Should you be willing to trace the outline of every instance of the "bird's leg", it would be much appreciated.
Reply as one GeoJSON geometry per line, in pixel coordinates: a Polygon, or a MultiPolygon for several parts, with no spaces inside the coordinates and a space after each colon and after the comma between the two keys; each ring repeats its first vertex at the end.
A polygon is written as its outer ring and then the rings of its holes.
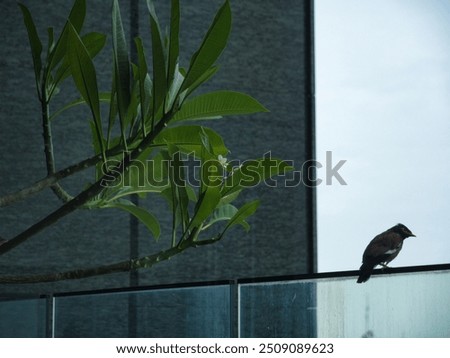
{"type": "Polygon", "coordinates": [[[384,272],[385,269],[389,269],[389,266],[388,268],[387,263],[379,263],[379,264],[382,268],[380,269],[384,272]]]}

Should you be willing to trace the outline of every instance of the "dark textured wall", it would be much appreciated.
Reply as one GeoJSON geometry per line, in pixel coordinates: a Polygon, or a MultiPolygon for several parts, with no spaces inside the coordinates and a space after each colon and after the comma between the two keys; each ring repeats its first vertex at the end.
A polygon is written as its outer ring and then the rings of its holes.
{"type": "MultiPolygon", "coordinates": [[[[204,90],[227,89],[245,92],[255,97],[271,111],[267,114],[233,117],[214,123],[208,123],[223,136],[231,152],[229,159],[246,159],[260,157],[269,150],[274,156],[295,161],[298,170],[302,163],[313,156],[313,129],[312,16],[311,1],[282,0],[256,0],[252,1],[232,1],[233,26],[229,44],[219,61],[222,69],[204,90]]],[[[141,271],[131,284],[144,285],[308,273],[315,269],[314,199],[312,190],[302,185],[290,188],[282,187],[282,180],[278,188],[257,187],[244,195],[246,199],[259,197],[263,202],[256,215],[250,220],[251,230],[248,234],[236,229],[221,242],[212,246],[189,250],[146,271],[141,271]]],[[[134,224],[126,214],[113,210],[76,212],[0,257],[0,275],[53,272],[111,263],[127,259],[130,254],[130,229],[141,256],[167,246],[169,242],[169,219],[164,201],[153,200],[143,203],[161,218],[164,232],[157,244],[143,226],[134,224]]],[[[28,41],[21,14],[15,1],[1,1],[0,6],[2,17],[0,24],[3,41],[0,50],[0,156],[0,196],[13,192],[44,177],[45,169],[39,110],[28,41]]],[[[57,167],[61,168],[77,162],[91,154],[88,112],[73,110],[53,123],[57,167]]],[[[58,207],[59,203],[49,189],[25,201],[0,209],[0,236],[10,239],[58,207]]],[[[182,65],[187,66],[190,55],[198,47],[222,0],[198,0],[191,2],[182,2],[181,39],[182,65]]],[[[26,285],[0,285],[0,296],[130,286],[130,275],[125,273],[68,282],[26,285]]],[[[70,2],[40,1],[23,1],[31,10],[45,44],[46,27],[55,26],[56,32],[60,30],[70,9],[70,2]]],[[[89,1],[86,29],[110,33],[110,1],[89,1]]],[[[96,62],[101,90],[109,90],[111,49],[110,42],[96,62]]],[[[92,180],[92,172],[88,171],[63,181],[63,186],[72,194],[79,192],[86,181],[92,180]]],[[[149,29],[145,1],[139,1],[139,30],[149,49],[149,29]]],[[[77,96],[69,80],[54,103],[53,108],[77,96]]],[[[169,14],[169,1],[155,1],[161,22],[165,24],[169,14]]],[[[128,1],[119,1],[126,31],[130,31],[130,5],[128,1]]],[[[137,32],[136,16],[132,17],[132,29],[137,32]]]]}

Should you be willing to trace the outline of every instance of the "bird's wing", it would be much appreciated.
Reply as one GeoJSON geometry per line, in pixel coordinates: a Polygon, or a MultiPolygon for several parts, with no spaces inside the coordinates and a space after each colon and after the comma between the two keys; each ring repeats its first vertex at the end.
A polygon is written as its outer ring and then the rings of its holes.
{"type": "Polygon", "coordinates": [[[396,253],[401,250],[403,240],[395,233],[384,233],[377,236],[370,242],[365,251],[363,257],[370,258],[374,258],[381,257],[385,255],[391,255],[396,253]]]}

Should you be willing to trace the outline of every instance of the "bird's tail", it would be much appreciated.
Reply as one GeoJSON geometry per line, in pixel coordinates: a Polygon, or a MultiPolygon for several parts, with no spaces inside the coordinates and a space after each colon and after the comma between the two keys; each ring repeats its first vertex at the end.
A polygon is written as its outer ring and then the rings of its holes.
{"type": "Polygon", "coordinates": [[[367,281],[370,277],[372,273],[374,266],[366,263],[363,263],[360,269],[359,277],[358,278],[357,283],[362,283],[367,281]]]}

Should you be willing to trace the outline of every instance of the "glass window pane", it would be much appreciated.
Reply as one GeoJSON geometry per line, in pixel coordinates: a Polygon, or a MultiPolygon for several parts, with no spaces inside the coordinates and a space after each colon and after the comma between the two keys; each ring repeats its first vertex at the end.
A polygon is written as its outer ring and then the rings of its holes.
{"type": "Polygon", "coordinates": [[[229,286],[211,286],[205,287],[181,288],[128,292],[57,297],[55,301],[55,337],[230,337],[230,291],[229,286]]]}
{"type": "Polygon", "coordinates": [[[0,337],[5,338],[40,338],[46,336],[46,299],[30,299],[27,300],[0,301],[0,337]]]}
{"type": "Polygon", "coordinates": [[[450,271],[403,274],[391,276],[387,274],[374,276],[365,284],[355,284],[356,278],[321,280],[317,281],[317,329],[318,337],[381,337],[385,338],[418,337],[450,337],[450,311],[447,306],[450,301],[450,271]]]}
{"type": "Polygon", "coordinates": [[[447,306],[450,301],[450,270],[389,275],[389,274],[374,275],[366,284],[356,284],[356,277],[346,277],[272,283],[244,284],[240,285],[240,337],[304,337],[335,338],[380,337],[384,338],[419,337],[450,337],[450,311],[447,306]]]}
{"type": "Polygon", "coordinates": [[[239,289],[240,295],[240,337],[248,338],[253,337],[315,337],[315,282],[296,282],[286,282],[255,284],[247,284],[241,285],[239,289]]]}

